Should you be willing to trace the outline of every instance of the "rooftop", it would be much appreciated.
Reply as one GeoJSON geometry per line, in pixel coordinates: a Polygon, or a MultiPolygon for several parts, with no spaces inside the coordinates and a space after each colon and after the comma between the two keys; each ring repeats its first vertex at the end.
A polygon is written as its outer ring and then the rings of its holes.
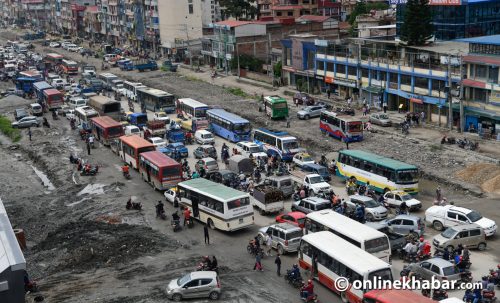
{"type": "Polygon", "coordinates": [[[472,43],[479,44],[496,45],[500,45],[500,35],[492,35],[488,36],[484,36],[471,38],[459,39],[457,41],[472,43]]]}
{"type": "Polygon", "coordinates": [[[275,10],[289,10],[300,9],[303,7],[300,5],[277,5],[279,6],[274,6],[270,9],[275,10]]]}
{"type": "Polygon", "coordinates": [[[237,198],[248,197],[248,194],[226,186],[208,180],[203,178],[197,178],[193,179],[179,183],[181,186],[192,189],[201,190],[205,193],[223,200],[229,200],[237,198]]]}
{"type": "Polygon", "coordinates": [[[253,23],[254,22],[249,21],[245,21],[229,20],[224,20],[226,21],[221,21],[214,23],[215,25],[222,26],[226,26],[232,28],[232,27],[236,27],[253,23]]]}
{"type": "Polygon", "coordinates": [[[323,22],[331,18],[331,16],[326,16],[308,15],[304,15],[296,19],[296,21],[310,21],[319,22],[323,22]]]}
{"type": "Polygon", "coordinates": [[[13,230],[10,222],[5,208],[1,199],[0,200],[0,274],[8,268],[10,267],[12,271],[22,270],[26,270],[26,262],[13,230]]]}
{"type": "Polygon", "coordinates": [[[427,51],[437,53],[453,55],[463,55],[468,54],[469,50],[469,42],[453,41],[443,41],[441,42],[435,42],[431,44],[424,46],[407,46],[410,48],[427,51]]]}
{"type": "Polygon", "coordinates": [[[379,164],[390,168],[402,170],[407,169],[416,169],[415,165],[411,165],[394,159],[388,158],[367,152],[359,150],[353,150],[342,150],[342,154],[353,156],[363,160],[370,161],[368,162],[374,161],[379,164]]]}

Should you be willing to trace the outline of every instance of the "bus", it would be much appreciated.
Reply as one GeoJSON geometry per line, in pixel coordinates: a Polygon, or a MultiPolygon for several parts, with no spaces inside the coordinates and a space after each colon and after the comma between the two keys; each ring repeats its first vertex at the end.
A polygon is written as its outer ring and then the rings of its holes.
{"type": "Polygon", "coordinates": [[[360,223],[332,210],[324,210],[310,213],[306,217],[305,229],[307,234],[322,231],[327,231],[331,232],[350,243],[363,250],[388,263],[390,263],[391,257],[391,249],[389,240],[386,234],[366,225],[360,223]]]}
{"type": "Polygon", "coordinates": [[[226,111],[223,109],[212,109],[207,111],[207,118],[210,124],[212,132],[225,139],[232,142],[248,141],[250,140],[251,126],[249,121],[239,116],[226,111]]]}
{"type": "Polygon", "coordinates": [[[103,145],[109,146],[111,141],[116,138],[120,137],[124,135],[123,125],[119,122],[107,116],[103,116],[101,117],[97,117],[91,118],[91,124],[92,132],[97,139],[99,141],[103,143],[103,145]]]}
{"type": "Polygon", "coordinates": [[[158,151],[142,152],[139,158],[139,172],[144,180],[152,185],[155,190],[166,190],[177,186],[177,184],[183,180],[182,165],[178,162],[172,159],[166,155],[158,151]]]}
{"type": "Polygon", "coordinates": [[[139,155],[144,152],[155,151],[155,146],[149,142],[137,135],[127,135],[119,137],[119,143],[118,152],[123,161],[128,164],[132,167],[137,170],[139,169],[139,155]]]}
{"type": "Polygon", "coordinates": [[[371,187],[377,192],[382,193],[395,190],[404,191],[410,194],[418,194],[418,189],[419,169],[414,165],[408,164],[400,161],[359,150],[341,150],[338,154],[336,165],[336,175],[345,179],[355,177],[357,184],[365,184],[369,182],[371,187]]]}
{"type": "Polygon", "coordinates": [[[88,105],[94,108],[98,112],[100,116],[108,116],[118,121],[119,121],[122,115],[121,110],[121,103],[108,97],[101,95],[97,95],[90,97],[88,105]]]}
{"type": "Polygon", "coordinates": [[[35,79],[38,81],[43,81],[43,75],[37,70],[26,70],[28,71],[23,71],[19,72],[18,77],[25,77],[35,79]]]}
{"type": "Polygon", "coordinates": [[[43,91],[47,89],[53,89],[53,87],[51,85],[44,81],[38,81],[40,82],[36,82],[33,84],[33,88],[39,103],[42,103],[44,98],[43,91]]]}
{"type": "Polygon", "coordinates": [[[268,130],[263,128],[259,128],[254,131],[254,142],[262,146],[264,151],[270,156],[276,156],[281,159],[285,161],[291,161],[294,155],[303,150],[299,146],[297,139],[286,132],[279,132],[268,130]]]}
{"type": "Polygon", "coordinates": [[[111,90],[112,86],[112,81],[119,79],[118,76],[115,75],[111,73],[102,73],[98,75],[98,79],[101,80],[102,80],[103,84],[102,83],[103,88],[107,90],[111,90]]]}
{"type": "Polygon", "coordinates": [[[91,124],[90,123],[92,118],[100,116],[99,115],[99,113],[89,106],[81,106],[83,107],[79,107],[75,108],[75,117],[78,118],[78,124],[80,124],[84,130],[91,130],[92,128],[91,124]]]}
{"type": "Polygon", "coordinates": [[[144,106],[148,109],[152,111],[163,111],[167,113],[174,113],[175,109],[175,104],[174,95],[173,95],[161,90],[147,87],[143,88],[139,88],[136,90],[137,94],[137,102],[144,106]]]}
{"type": "Polygon", "coordinates": [[[184,116],[188,118],[193,118],[206,119],[206,113],[209,108],[209,106],[205,104],[190,98],[180,98],[182,99],[178,99],[177,107],[178,113],[180,113],[184,116]]]}
{"type": "Polygon", "coordinates": [[[50,88],[43,91],[43,101],[49,110],[55,110],[61,108],[63,104],[64,97],[62,93],[58,90],[54,88],[50,88]]]}
{"type": "Polygon", "coordinates": [[[313,278],[317,280],[331,290],[340,295],[342,302],[361,303],[363,298],[363,294],[372,289],[355,289],[350,285],[346,285],[348,290],[342,289],[338,289],[337,286],[344,286],[345,283],[356,281],[376,280],[392,282],[393,280],[391,265],[381,260],[339,237],[334,234],[327,231],[323,231],[306,235],[301,238],[299,249],[299,266],[305,269],[311,270],[313,278]],[[340,280],[336,282],[341,276],[343,281],[340,280]]]}
{"type": "Polygon", "coordinates": [[[288,118],[288,105],[287,100],[279,96],[266,96],[264,99],[264,105],[266,114],[272,119],[288,118]]]}
{"type": "Polygon", "coordinates": [[[363,140],[363,122],[358,118],[351,117],[347,116],[340,116],[333,112],[327,111],[326,110],[321,112],[320,117],[320,128],[321,132],[326,133],[335,138],[341,140],[345,142],[358,142],[363,140]]]}
{"type": "Polygon", "coordinates": [[[45,56],[44,61],[45,65],[50,69],[54,70],[61,64],[64,57],[62,55],[55,53],[49,53],[45,56]]]}
{"type": "Polygon", "coordinates": [[[137,93],[136,89],[137,90],[139,88],[146,88],[146,86],[141,83],[137,82],[125,81],[123,84],[123,88],[124,96],[129,99],[135,101],[136,101],[137,93]]]}
{"type": "MultiPolygon", "coordinates": [[[[437,303],[435,301],[418,293],[408,289],[376,289],[365,293],[363,297],[363,303],[399,303],[403,302],[420,303],[437,303]]],[[[464,302],[457,299],[456,303],[457,302],[464,302]]]]}
{"type": "Polygon", "coordinates": [[[61,64],[63,72],[66,74],[71,75],[77,75],[78,73],[78,66],[77,62],[71,60],[67,60],[63,59],[61,64]]]}
{"type": "Polygon", "coordinates": [[[179,195],[179,204],[190,209],[194,217],[200,221],[207,224],[210,228],[228,231],[233,231],[248,227],[254,224],[254,214],[253,207],[250,202],[249,194],[234,189],[208,180],[204,178],[197,178],[179,183],[177,187],[179,195]]]}

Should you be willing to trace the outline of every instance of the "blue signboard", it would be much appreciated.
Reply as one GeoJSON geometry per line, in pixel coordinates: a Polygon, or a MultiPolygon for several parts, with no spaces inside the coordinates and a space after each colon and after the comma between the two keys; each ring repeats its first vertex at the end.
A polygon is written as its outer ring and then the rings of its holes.
{"type": "Polygon", "coordinates": [[[388,89],[388,93],[395,94],[407,99],[417,99],[421,100],[425,103],[438,105],[442,105],[446,102],[446,98],[439,98],[421,95],[413,93],[411,93],[399,90],[388,89]]]}

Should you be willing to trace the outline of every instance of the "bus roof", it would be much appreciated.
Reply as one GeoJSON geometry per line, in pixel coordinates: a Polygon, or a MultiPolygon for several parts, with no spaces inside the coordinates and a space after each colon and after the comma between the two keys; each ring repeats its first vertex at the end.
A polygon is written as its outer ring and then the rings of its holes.
{"type": "Polygon", "coordinates": [[[135,117],[146,116],[147,118],[147,114],[145,113],[133,113],[129,114],[129,116],[135,117]]]}
{"type": "Polygon", "coordinates": [[[177,100],[183,104],[185,104],[194,108],[199,107],[207,107],[209,106],[205,104],[191,98],[182,98],[177,100]]]}
{"type": "Polygon", "coordinates": [[[111,73],[101,73],[99,76],[106,78],[117,78],[119,77],[111,73]]]}
{"type": "Polygon", "coordinates": [[[19,73],[27,76],[38,76],[42,74],[37,70],[36,71],[30,70],[25,70],[27,71],[22,71],[19,73]]]}
{"type": "Polygon", "coordinates": [[[62,55],[55,53],[49,53],[45,56],[54,58],[58,59],[62,59],[63,57],[62,55]]]}
{"type": "Polygon", "coordinates": [[[364,298],[377,300],[377,302],[390,303],[408,302],[417,303],[431,303],[435,301],[422,295],[406,289],[378,289],[376,290],[372,290],[364,294],[364,298]]]}
{"type": "Polygon", "coordinates": [[[148,141],[142,138],[137,135],[131,135],[129,136],[122,136],[118,139],[121,141],[132,146],[132,147],[139,148],[150,147],[154,147],[154,145],[148,141]]]}
{"type": "Polygon", "coordinates": [[[346,216],[339,214],[332,210],[321,210],[323,211],[318,211],[307,214],[307,218],[309,218],[323,225],[329,226],[330,224],[334,224],[346,227],[349,226],[346,230],[346,236],[360,242],[361,239],[366,239],[370,240],[382,237],[385,237],[385,234],[373,228],[363,224],[351,219],[346,216]]]}
{"type": "Polygon", "coordinates": [[[100,116],[102,117],[97,117],[91,118],[91,121],[94,123],[106,128],[111,127],[118,127],[116,126],[122,127],[122,124],[119,122],[108,116],[100,116]]]}
{"type": "Polygon", "coordinates": [[[360,118],[358,118],[348,115],[341,115],[335,112],[330,111],[326,110],[323,110],[322,113],[332,116],[336,117],[341,120],[343,120],[347,122],[362,122],[360,118]]]}
{"type": "Polygon", "coordinates": [[[51,85],[44,81],[38,81],[40,82],[35,82],[33,85],[34,88],[39,90],[43,90],[51,88],[54,88],[51,85]]]}
{"type": "Polygon", "coordinates": [[[62,61],[67,64],[77,64],[77,62],[69,59],[63,59],[62,61]]]}
{"type": "Polygon", "coordinates": [[[285,138],[283,137],[292,138],[296,138],[290,135],[286,132],[282,131],[278,131],[270,130],[263,128],[258,128],[257,130],[273,135],[278,137],[285,138]]]}
{"type": "Polygon", "coordinates": [[[219,117],[227,120],[233,123],[238,124],[249,123],[249,121],[235,114],[228,112],[223,109],[212,109],[207,111],[207,115],[209,113],[215,115],[219,117]]]}
{"type": "Polygon", "coordinates": [[[58,90],[53,88],[49,88],[49,89],[44,90],[44,94],[49,95],[58,95],[56,94],[62,95],[62,93],[58,90]]]}
{"type": "Polygon", "coordinates": [[[274,96],[268,96],[264,97],[267,98],[270,102],[275,103],[280,102],[278,103],[286,102],[286,98],[285,100],[283,97],[276,95],[272,95],[274,96]]]}
{"type": "Polygon", "coordinates": [[[418,169],[415,165],[408,164],[400,161],[385,157],[375,154],[359,150],[351,150],[353,149],[345,150],[346,149],[339,151],[339,153],[359,158],[366,161],[373,162],[392,169],[398,170],[413,169],[418,169]]]}
{"type": "Polygon", "coordinates": [[[221,200],[228,201],[235,200],[233,199],[244,197],[248,197],[248,194],[234,189],[221,184],[216,183],[203,178],[197,178],[193,179],[179,183],[179,184],[186,188],[193,190],[203,191],[205,193],[221,200]]]}
{"type": "Polygon", "coordinates": [[[143,87],[145,88],[140,88],[136,90],[138,91],[159,97],[166,96],[173,96],[173,95],[169,93],[162,90],[157,89],[149,87],[143,87]]]}
{"type": "Polygon", "coordinates": [[[315,247],[329,255],[336,258],[336,260],[344,264],[359,274],[366,271],[371,272],[387,268],[391,269],[391,265],[385,262],[371,254],[352,244],[328,231],[320,231],[322,232],[311,233],[302,237],[302,241],[305,241],[309,243],[314,242],[315,247]]]}
{"type": "Polygon", "coordinates": [[[39,80],[34,78],[28,77],[19,77],[15,80],[19,81],[32,82],[36,83],[35,82],[35,81],[39,80]]]}
{"type": "Polygon", "coordinates": [[[158,151],[152,151],[148,152],[145,152],[140,154],[141,157],[143,157],[148,160],[153,164],[159,167],[179,166],[182,165],[178,162],[172,159],[166,155],[158,151]]]}

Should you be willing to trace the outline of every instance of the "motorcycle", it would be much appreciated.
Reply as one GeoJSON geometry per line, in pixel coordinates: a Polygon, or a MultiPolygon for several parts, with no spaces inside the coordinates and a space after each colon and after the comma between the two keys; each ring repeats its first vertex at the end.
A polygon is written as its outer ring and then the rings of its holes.
{"type": "Polygon", "coordinates": [[[443,300],[448,298],[448,294],[446,290],[438,289],[436,289],[433,291],[432,300],[439,301],[443,300]]]}
{"type": "Polygon", "coordinates": [[[182,230],[182,228],[180,224],[180,220],[172,220],[172,224],[171,225],[174,233],[175,232],[182,230]]]}
{"type": "MultiPolygon", "coordinates": [[[[304,292],[301,287],[300,294],[300,296],[303,302],[308,303],[316,303],[318,302],[318,298],[317,294],[313,293],[307,294],[307,296],[305,297],[303,296],[304,292]]],[[[304,283],[303,288],[305,285],[304,283]]]]}
{"type": "Polygon", "coordinates": [[[444,136],[443,136],[441,140],[441,144],[452,144],[452,145],[456,144],[456,139],[453,137],[447,137],[446,135],[444,136]]]}
{"type": "Polygon", "coordinates": [[[44,119],[42,125],[45,127],[50,128],[50,125],[45,117],[42,119],[44,119]]]}
{"type": "Polygon", "coordinates": [[[299,288],[303,286],[303,280],[301,276],[300,276],[296,278],[291,276],[291,270],[287,270],[285,275],[284,276],[285,281],[286,281],[291,285],[296,288],[299,288]]]}
{"type": "Polygon", "coordinates": [[[130,173],[126,171],[123,171],[123,176],[128,180],[132,179],[131,178],[130,173]]]}
{"type": "Polygon", "coordinates": [[[126,209],[129,210],[140,210],[138,211],[142,210],[142,206],[141,202],[131,202],[131,200],[129,200],[128,202],[127,200],[126,209]]]}
{"type": "Polygon", "coordinates": [[[466,283],[471,282],[472,282],[473,279],[472,274],[470,271],[465,271],[460,273],[460,279],[461,281],[466,283]]]}
{"type": "Polygon", "coordinates": [[[59,119],[56,111],[52,111],[52,116],[53,120],[58,120],[59,119]]]}
{"type": "Polygon", "coordinates": [[[210,266],[205,262],[200,262],[196,268],[196,271],[215,271],[218,275],[219,270],[217,266],[216,267],[212,267],[210,266]]]}
{"type": "Polygon", "coordinates": [[[408,123],[403,123],[401,127],[402,134],[405,135],[409,135],[409,127],[408,123]]]}
{"type": "Polygon", "coordinates": [[[97,165],[93,167],[90,165],[85,165],[80,173],[81,176],[93,176],[97,174],[99,169],[97,165]]]}
{"type": "Polygon", "coordinates": [[[74,120],[72,118],[70,121],[70,126],[72,130],[75,130],[76,128],[76,124],[74,120]]]}
{"type": "Polygon", "coordinates": [[[255,256],[255,255],[259,254],[262,259],[264,256],[264,251],[260,246],[256,246],[255,243],[254,245],[252,241],[251,240],[247,246],[247,252],[255,256]]]}
{"type": "Polygon", "coordinates": [[[78,163],[80,159],[74,156],[72,155],[74,154],[70,154],[69,159],[71,164],[76,164],[78,163]]]}

